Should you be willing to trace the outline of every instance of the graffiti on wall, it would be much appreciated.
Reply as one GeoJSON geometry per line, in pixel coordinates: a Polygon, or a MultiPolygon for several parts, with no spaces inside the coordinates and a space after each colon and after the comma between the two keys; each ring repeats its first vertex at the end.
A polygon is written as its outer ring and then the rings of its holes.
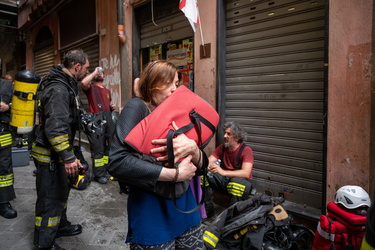
{"type": "Polygon", "coordinates": [[[103,85],[111,91],[112,102],[115,103],[118,108],[120,108],[120,106],[119,106],[121,102],[120,97],[121,99],[120,90],[121,83],[120,70],[120,60],[119,55],[112,55],[112,53],[109,57],[103,58],[99,61],[101,66],[104,70],[105,74],[105,78],[103,84],[103,85]]]}

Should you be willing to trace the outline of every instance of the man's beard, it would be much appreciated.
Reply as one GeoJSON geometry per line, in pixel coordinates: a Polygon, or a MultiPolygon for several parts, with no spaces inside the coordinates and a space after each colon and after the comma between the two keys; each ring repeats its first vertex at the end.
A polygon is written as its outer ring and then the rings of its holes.
{"type": "Polygon", "coordinates": [[[225,148],[227,148],[234,145],[236,143],[234,142],[230,143],[224,143],[225,148]]]}
{"type": "Polygon", "coordinates": [[[99,81],[103,82],[104,78],[100,76],[98,76],[94,79],[96,82],[99,81]]]}

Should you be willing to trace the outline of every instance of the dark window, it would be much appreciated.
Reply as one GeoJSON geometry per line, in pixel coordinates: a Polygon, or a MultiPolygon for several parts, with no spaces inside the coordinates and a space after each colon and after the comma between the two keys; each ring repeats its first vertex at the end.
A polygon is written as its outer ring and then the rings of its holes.
{"type": "Polygon", "coordinates": [[[66,8],[59,12],[60,38],[60,47],[63,48],[72,43],[87,37],[91,35],[96,34],[96,17],[95,0],[81,0],[79,1],[72,1],[72,4],[68,5],[66,8]]]}

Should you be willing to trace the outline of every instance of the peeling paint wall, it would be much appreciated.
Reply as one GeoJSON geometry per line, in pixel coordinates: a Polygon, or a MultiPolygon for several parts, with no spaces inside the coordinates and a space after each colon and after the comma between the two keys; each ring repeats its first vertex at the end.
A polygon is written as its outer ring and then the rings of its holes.
{"type": "Polygon", "coordinates": [[[118,108],[121,107],[121,72],[120,49],[120,42],[118,38],[117,15],[117,0],[98,0],[97,2],[99,35],[100,46],[99,65],[104,69],[105,75],[104,86],[108,88],[111,92],[112,102],[115,103],[118,108]]]}
{"type": "MultiPolygon", "coordinates": [[[[198,29],[196,31],[194,35],[194,71],[195,93],[207,101],[212,106],[216,109],[217,99],[216,92],[217,94],[217,75],[216,71],[217,65],[217,31],[217,14],[215,10],[217,9],[217,1],[200,1],[199,4],[200,17],[202,32],[198,29]],[[210,58],[201,58],[200,48],[202,44],[202,40],[206,44],[210,44],[210,58]],[[201,34],[203,35],[203,40],[201,35],[201,34]]],[[[215,150],[215,138],[213,138],[205,149],[205,151],[209,156],[215,150]]]]}
{"type": "Polygon", "coordinates": [[[371,84],[372,66],[370,62],[372,54],[372,29],[373,1],[351,1],[330,1],[329,16],[329,54],[328,87],[328,118],[327,141],[327,202],[332,201],[337,189],[344,185],[360,185],[370,194],[370,177],[371,167],[370,160],[371,84]]]}

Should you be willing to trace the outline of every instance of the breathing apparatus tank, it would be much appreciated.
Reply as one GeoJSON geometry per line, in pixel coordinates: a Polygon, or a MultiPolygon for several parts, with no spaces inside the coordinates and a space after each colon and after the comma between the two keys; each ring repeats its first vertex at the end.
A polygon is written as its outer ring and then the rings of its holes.
{"type": "Polygon", "coordinates": [[[12,99],[11,120],[10,124],[11,128],[16,134],[21,135],[27,134],[32,132],[35,120],[34,114],[35,108],[36,93],[38,85],[40,81],[40,77],[33,71],[29,70],[23,70],[16,73],[14,83],[14,89],[12,99]]]}

